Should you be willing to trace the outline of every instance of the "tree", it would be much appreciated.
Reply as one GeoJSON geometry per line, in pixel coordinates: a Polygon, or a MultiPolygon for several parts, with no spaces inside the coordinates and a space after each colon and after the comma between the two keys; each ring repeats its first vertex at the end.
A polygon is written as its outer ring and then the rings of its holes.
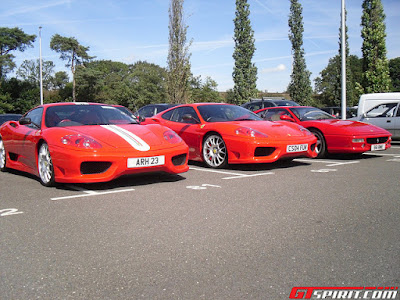
{"type": "Polygon", "coordinates": [[[224,99],[222,98],[217,90],[217,82],[212,79],[213,78],[207,77],[203,83],[201,76],[197,76],[199,77],[192,77],[191,80],[191,100],[194,102],[223,102],[224,99]]]}
{"type": "MultiPolygon", "coordinates": [[[[320,98],[323,104],[327,106],[341,106],[342,78],[342,46],[341,31],[339,28],[339,47],[338,54],[329,60],[328,66],[320,72],[320,77],[315,78],[315,88],[317,93],[320,93],[320,98]]],[[[361,70],[357,70],[359,60],[357,56],[350,56],[349,53],[348,37],[347,32],[347,27],[346,25],[345,32],[346,81],[346,103],[349,107],[357,104],[360,95],[355,87],[359,87],[361,82],[360,74],[361,70]]]]}
{"type": "Polygon", "coordinates": [[[291,80],[288,87],[288,92],[293,100],[301,104],[307,104],[311,102],[312,90],[310,78],[311,72],[307,70],[306,63],[304,56],[303,41],[303,35],[304,27],[303,29],[302,7],[298,0],[290,0],[291,3],[290,8],[290,12],[288,24],[290,29],[289,34],[289,39],[292,44],[292,52],[293,58],[291,80]]]}
{"type": "Polygon", "coordinates": [[[79,43],[76,39],[72,37],[68,38],[55,34],[52,38],[50,44],[50,48],[60,54],[60,58],[67,61],[66,67],[70,67],[72,73],[73,79],[73,101],[76,101],[76,86],[75,77],[76,67],[85,63],[89,61],[94,57],[89,56],[87,52],[89,51],[89,47],[85,47],[79,44],[79,43]]]}
{"type": "Polygon", "coordinates": [[[247,0],[236,0],[236,9],[234,23],[235,27],[234,32],[234,38],[235,46],[233,56],[235,63],[233,73],[232,73],[234,84],[233,93],[234,91],[234,101],[238,104],[244,103],[257,96],[256,82],[257,80],[257,67],[251,62],[255,51],[255,45],[254,32],[251,26],[250,19],[249,20],[250,10],[247,0]]]}
{"type": "Polygon", "coordinates": [[[167,88],[168,98],[170,103],[184,103],[188,101],[189,97],[189,81],[191,74],[190,56],[189,49],[191,42],[186,45],[186,35],[188,26],[185,25],[183,17],[183,4],[184,0],[171,0],[169,11],[169,38],[168,67],[167,88]]]}
{"type": "Polygon", "coordinates": [[[362,5],[363,11],[361,22],[362,29],[361,32],[361,36],[363,39],[362,47],[363,69],[364,74],[363,79],[363,87],[365,93],[384,92],[390,91],[391,79],[390,81],[388,61],[386,57],[386,27],[384,22],[385,16],[381,0],[364,0],[362,5]]]}
{"type": "Polygon", "coordinates": [[[400,92],[400,57],[399,57],[389,60],[389,69],[390,75],[392,82],[392,91],[395,92],[400,92]]]}
{"type": "MultiPolygon", "coordinates": [[[[36,61],[32,60],[25,60],[17,70],[17,75],[24,80],[25,80],[36,86],[40,87],[40,63],[38,58],[36,61]]],[[[48,90],[50,89],[53,81],[53,76],[52,76],[55,65],[52,61],[42,61],[42,69],[43,87],[48,90]]]]}
{"type": "Polygon", "coordinates": [[[12,71],[15,67],[15,63],[13,62],[14,56],[10,52],[17,50],[23,52],[29,47],[33,47],[33,43],[36,39],[36,35],[29,35],[24,33],[21,29],[17,28],[12,28],[0,27],[0,80],[4,79],[6,74],[12,71]]]}
{"type": "MultiPolygon", "coordinates": [[[[319,94],[320,104],[324,106],[341,106],[341,67],[341,57],[337,55],[330,59],[328,65],[320,73],[320,77],[315,78],[315,92],[319,94]]],[[[350,86],[354,87],[353,94],[346,98],[348,106],[352,106],[357,104],[359,97],[362,93],[357,87],[359,86],[362,79],[362,66],[361,59],[354,55],[349,55],[347,59],[346,72],[352,75],[348,77],[346,86],[350,86]]]]}

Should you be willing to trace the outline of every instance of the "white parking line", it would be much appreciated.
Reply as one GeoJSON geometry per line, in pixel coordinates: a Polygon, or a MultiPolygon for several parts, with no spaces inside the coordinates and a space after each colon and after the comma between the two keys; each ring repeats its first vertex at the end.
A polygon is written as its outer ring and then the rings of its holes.
{"type": "Polygon", "coordinates": [[[227,180],[232,179],[236,179],[240,178],[251,177],[267,175],[272,175],[275,173],[271,172],[264,173],[250,174],[245,174],[229,172],[216,170],[206,169],[198,168],[194,167],[190,167],[191,171],[192,170],[207,172],[216,173],[228,175],[233,175],[233,176],[221,178],[227,180]]]}
{"type": "Polygon", "coordinates": [[[320,163],[325,163],[327,167],[328,166],[335,166],[353,164],[361,162],[357,160],[353,161],[344,161],[346,162],[341,161],[337,161],[318,159],[296,159],[296,161],[311,163],[315,163],[313,162],[320,163]]]}
{"type": "Polygon", "coordinates": [[[74,189],[84,192],[85,194],[76,195],[60,197],[51,198],[52,201],[56,201],[61,200],[78,198],[85,197],[93,196],[97,196],[109,194],[119,193],[126,192],[130,192],[135,190],[133,189],[128,189],[112,191],[101,192],[97,192],[83,189],[82,188],[74,187],[74,189]]]}

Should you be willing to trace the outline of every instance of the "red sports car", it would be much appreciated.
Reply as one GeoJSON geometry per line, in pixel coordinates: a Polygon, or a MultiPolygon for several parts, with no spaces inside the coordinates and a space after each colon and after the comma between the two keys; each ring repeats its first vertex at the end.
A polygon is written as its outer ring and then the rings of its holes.
{"type": "Polygon", "coordinates": [[[66,183],[85,183],[109,181],[122,175],[143,172],[164,171],[170,173],[180,173],[188,170],[188,147],[176,133],[169,129],[159,125],[141,125],[129,115],[110,105],[91,103],[56,103],[39,106],[26,113],[19,121],[10,121],[3,124],[0,128],[0,170],[10,168],[30,173],[39,176],[41,183],[46,186],[52,186],[55,182],[66,183]]]}
{"type": "Polygon", "coordinates": [[[302,156],[313,157],[317,155],[315,151],[316,139],[308,130],[296,124],[279,124],[264,121],[256,115],[248,110],[235,105],[212,103],[200,103],[183,105],[171,108],[158,114],[150,119],[146,119],[146,123],[157,123],[173,129],[189,145],[189,160],[204,161],[209,167],[219,168],[228,164],[251,163],[270,163],[282,158],[292,158],[302,156]]]}
{"type": "Polygon", "coordinates": [[[379,127],[365,123],[349,120],[343,120],[337,119],[331,115],[317,108],[301,106],[294,106],[292,107],[280,107],[268,108],[255,111],[256,114],[266,120],[273,121],[287,121],[301,125],[311,131],[318,138],[317,149],[318,157],[322,158],[328,153],[362,153],[368,151],[386,150],[391,147],[391,134],[387,131],[379,127]]]}

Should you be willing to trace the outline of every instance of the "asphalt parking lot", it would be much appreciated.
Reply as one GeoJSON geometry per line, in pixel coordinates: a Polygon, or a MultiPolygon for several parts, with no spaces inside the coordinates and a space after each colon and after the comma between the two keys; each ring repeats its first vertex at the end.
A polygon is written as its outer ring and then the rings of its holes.
{"type": "Polygon", "coordinates": [[[200,164],[190,164],[189,172],[179,175],[155,174],[125,177],[109,183],[84,185],[66,185],[55,188],[45,188],[32,176],[17,172],[0,173],[0,283],[1,299],[288,299],[293,287],[400,287],[400,143],[395,142],[390,150],[365,154],[360,157],[337,156],[319,160],[304,159],[260,165],[236,165],[220,170],[209,169],[200,164]]]}

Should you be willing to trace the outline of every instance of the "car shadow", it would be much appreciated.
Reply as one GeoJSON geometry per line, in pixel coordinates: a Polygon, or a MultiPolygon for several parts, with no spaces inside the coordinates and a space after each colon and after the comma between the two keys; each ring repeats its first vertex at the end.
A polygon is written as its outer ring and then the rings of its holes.
{"type": "MultiPolygon", "coordinates": [[[[310,163],[300,161],[292,160],[280,160],[270,163],[264,163],[242,164],[231,164],[226,167],[217,170],[233,171],[231,170],[240,171],[268,171],[278,169],[292,168],[306,165],[310,165],[310,163]]],[[[199,167],[207,168],[206,164],[202,162],[189,161],[189,166],[193,165],[199,167]]],[[[213,170],[212,167],[208,169],[213,170]]]]}
{"type": "Polygon", "coordinates": [[[378,154],[380,153],[372,154],[365,153],[359,154],[350,154],[346,153],[348,154],[328,154],[326,158],[327,159],[341,160],[345,161],[358,160],[373,159],[371,158],[383,157],[378,154]]]}
{"type": "Polygon", "coordinates": [[[187,179],[180,175],[161,172],[155,173],[145,173],[129,175],[122,176],[118,178],[111,181],[99,183],[76,183],[66,184],[60,183],[56,185],[56,188],[62,190],[76,190],[77,188],[81,188],[87,190],[96,191],[111,190],[121,188],[150,185],[160,183],[173,182],[177,182],[187,179]]]}
{"type": "MultiPolygon", "coordinates": [[[[56,183],[53,188],[64,190],[76,190],[77,188],[81,188],[87,190],[95,190],[99,191],[104,190],[109,190],[121,188],[155,184],[162,182],[176,182],[180,181],[185,180],[185,177],[176,174],[172,174],[161,172],[156,172],[152,173],[144,173],[129,175],[122,176],[118,178],[108,182],[94,183],[56,183]]],[[[7,169],[7,173],[9,173],[17,176],[21,176],[35,180],[40,186],[40,181],[38,177],[32,174],[12,169],[7,169]]]]}

